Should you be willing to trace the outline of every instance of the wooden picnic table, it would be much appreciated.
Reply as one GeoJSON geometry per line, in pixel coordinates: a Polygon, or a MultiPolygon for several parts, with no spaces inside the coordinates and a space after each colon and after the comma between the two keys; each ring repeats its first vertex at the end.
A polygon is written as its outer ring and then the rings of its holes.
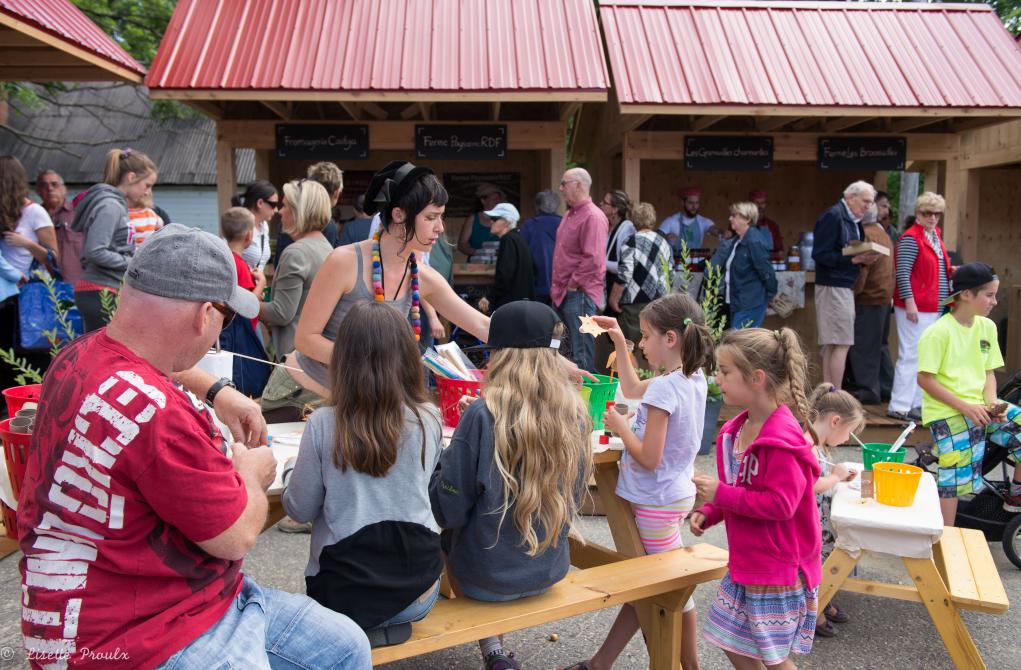
{"type": "MultiPolygon", "coordinates": [[[[846,483],[837,484],[831,508],[831,520],[837,535],[837,546],[824,565],[818,603],[819,612],[823,611],[837,591],[844,590],[878,597],[920,602],[925,606],[956,668],[978,669],[986,667],[959,612],[962,608],[1000,615],[1008,609],[1007,597],[984,537],[980,531],[943,526],[935,480],[930,473],[923,473],[913,505],[909,507],[892,507],[871,499],[862,499],[859,492],[846,483]],[[911,586],[853,578],[849,575],[861,559],[869,552],[898,556],[912,580],[911,586]]],[[[861,471],[862,465],[848,463],[848,467],[861,471]]]]}

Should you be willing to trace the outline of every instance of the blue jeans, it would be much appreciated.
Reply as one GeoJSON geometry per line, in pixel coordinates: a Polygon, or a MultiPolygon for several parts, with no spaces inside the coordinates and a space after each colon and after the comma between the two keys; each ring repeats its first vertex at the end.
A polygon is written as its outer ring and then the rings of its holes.
{"type": "Polygon", "coordinates": [[[429,594],[424,599],[420,597],[410,604],[403,610],[384,622],[380,624],[377,628],[407,623],[411,623],[419,621],[425,618],[433,608],[439,596],[439,581],[433,585],[429,594]]]}
{"type": "Polygon", "coordinates": [[[367,670],[372,667],[369,643],[361,629],[347,617],[323,607],[306,596],[262,587],[246,576],[240,593],[221,619],[196,640],[173,655],[160,666],[160,670],[182,670],[216,668],[243,668],[247,670],[314,670],[325,669],[348,670],[367,670]]]}
{"type": "Polygon", "coordinates": [[[767,305],[762,303],[762,305],[749,309],[733,312],[727,329],[759,328],[762,324],[766,313],[767,305]]]}
{"type": "Polygon", "coordinates": [[[567,329],[570,351],[570,358],[581,368],[590,372],[595,372],[595,338],[580,332],[581,323],[579,317],[596,315],[596,305],[588,295],[582,291],[572,291],[568,290],[558,310],[567,329]]]}

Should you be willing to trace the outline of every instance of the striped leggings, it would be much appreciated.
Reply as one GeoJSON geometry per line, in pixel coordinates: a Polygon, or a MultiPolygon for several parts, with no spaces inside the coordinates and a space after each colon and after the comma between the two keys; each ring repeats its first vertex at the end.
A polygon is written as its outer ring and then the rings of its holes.
{"type": "MultiPolygon", "coordinates": [[[[647,554],[659,553],[683,547],[683,539],[681,533],[681,525],[693,508],[695,497],[689,497],[663,506],[632,504],[632,509],[643,546],[647,554]]],[[[692,598],[684,606],[684,612],[693,610],[695,606],[692,598]]]]}

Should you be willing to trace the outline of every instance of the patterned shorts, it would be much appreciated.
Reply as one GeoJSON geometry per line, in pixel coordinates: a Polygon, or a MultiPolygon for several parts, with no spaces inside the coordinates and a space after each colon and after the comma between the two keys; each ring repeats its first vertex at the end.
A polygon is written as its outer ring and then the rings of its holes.
{"type": "Polygon", "coordinates": [[[984,427],[976,425],[961,414],[928,424],[934,443],[934,452],[938,457],[938,489],[940,498],[953,498],[976,492],[981,488],[982,463],[988,441],[1007,449],[1017,458],[1021,458],[1021,408],[1010,404],[1007,410],[1007,420],[1001,423],[991,423],[984,427]]]}

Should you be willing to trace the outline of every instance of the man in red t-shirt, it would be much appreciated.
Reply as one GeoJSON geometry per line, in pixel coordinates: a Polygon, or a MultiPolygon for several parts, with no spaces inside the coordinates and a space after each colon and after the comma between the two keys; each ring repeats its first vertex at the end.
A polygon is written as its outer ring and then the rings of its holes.
{"type": "MultiPolygon", "coordinates": [[[[117,312],[108,327],[73,342],[53,362],[44,383],[18,514],[23,592],[22,625],[25,649],[34,668],[63,667],[155,668],[169,660],[177,667],[270,667],[272,658],[304,659],[307,667],[323,667],[370,668],[366,637],[353,622],[299,595],[262,588],[241,573],[241,559],[254,544],[265,523],[268,506],[265,490],[274,479],[277,463],[269,448],[227,443],[205,403],[177,383],[172,375],[195,366],[236,312],[250,318],[259,312],[256,296],[238,286],[233,260],[223,240],[173,223],[151,237],[128,266],[117,312]]],[[[206,394],[211,403],[224,385],[218,382],[206,394]]]]}

